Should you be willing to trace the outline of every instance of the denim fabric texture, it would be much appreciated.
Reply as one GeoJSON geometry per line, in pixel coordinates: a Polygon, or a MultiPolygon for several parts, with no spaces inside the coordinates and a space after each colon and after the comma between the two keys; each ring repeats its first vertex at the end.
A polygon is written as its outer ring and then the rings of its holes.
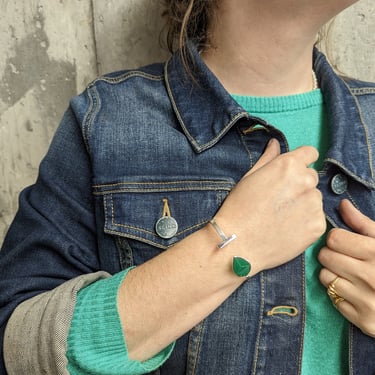
{"type": "MultiPolygon", "coordinates": [[[[36,184],[24,190],[20,196],[20,208],[4,242],[0,255],[0,320],[2,337],[7,320],[16,306],[26,299],[52,289],[76,276],[101,270],[114,274],[125,268],[143,263],[205,225],[214,215],[236,182],[255,164],[270,138],[278,138],[283,153],[288,151],[288,144],[283,134],[260,118],[253,117],[236,103],[202,61],[192,43],[190,48],[194,61],[195,82],[185,71],[177,53],[165,64],[156,64],[136,70],[113,73],[97,79],[79,96],[73,98],[42,163],[36,184]],[[179,224],[177,234],[169,239],[162,238],[155,232],[155,224],[163,213],[163,199],[167,199],[171,214],[179,224]]],[[[214,312],[178,341],[170,358],[155,374],[165,375],[252,374],[299,374],[301,367],[305,312],[304,256],[300,256],[287,264],[259,274],[243,284],[214,312]]],[[[375,220],[374,150],[375,146],[375,84],[340,78],[332,69],[322,54],[314,51],[314,65],[328,110],[332,142],[319,175],[327,219],[333,227],[345,227],[337,211],[340,200],[348,198],[364,213],[375,220]]],[[[373,375],[375,371],[375,339],[368,337],[352,325],[350,329],[350,375],[373,375]]],[[[0,365],[0,374],[7,373],[0,365]]]]}

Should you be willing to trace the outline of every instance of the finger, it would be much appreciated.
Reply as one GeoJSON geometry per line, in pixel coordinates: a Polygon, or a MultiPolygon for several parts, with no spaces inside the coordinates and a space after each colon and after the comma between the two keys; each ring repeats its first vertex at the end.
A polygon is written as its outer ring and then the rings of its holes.
{"type": "Polygon", "coordinates": [[[354,258],[332,250],[324,246],[320,251],[318,255],[318,259],[321,265],[329,270],[333,273],[337,274],[343,277],[352,282],[360,278],[364,263],[360,260],[354,258]]]}
{"type": "Polygon", "coordinates": [[[272,138],[268,143],[266,148],[264,152],[260,158],[257,162],[245,176],[247,176],[254,173],[254,172],[258,170],[280,155],[280,145],[278,141],[279,140],[272,138]]]}
{"type": "MultiPolygon", "coordinates": [[[[327,289],[327,293],[330,285],[334,284],[334,289],[338,296],[344,298],[344,301],[340,302],[334,306],[342,312],[342,310],[347,311],[353,309],[353,299],[356,300],[355,291],[353,284],[344,278],[336,274],[325,268],[323,268],[320,273],[319,278],[324,287],[327,289]],[[349,306],[344,307],[347,303],[349,306]]],[[[328,292],[326,297],[330,298],[328,292]]]]}
{"type": "Polygon", "coordinates": [[[337,274],[326,268],[322,268],[319,275],[319,279],[325,288],[328,288],[329,284],[334,280],[336,279],[337,275],[337,274]]]}
{"type": "Polygon", "coordinates": [[[316,148],[315,148],[311,146],[302,146],[290,152],[293,154],[298,158],[296,159],[303,161],[303,162],[307,167],[311,165],[313,163],[318,160],[319,154],[316,148]]]}
{"type": "Polygon", "coordinates": [[[339,211],[345,223],[352,229],[356,232],[363,235],[375,238],[375,222],[359,211],[349,200],[346,199],[341,202],[339,207],[339,211]]]}
{"type": "Polygon", "coordinates": [[[324,287],[328,290],[330,283],[334,282],[334,289],[338,296],[339,296],[345,299],[333,305],[345,318],[361,329],[367,334],[364,329],[366,325],[364,325],[367,315],[369,315],[367,311],[368,310],[366,301],[371,301],[373,296],[362,289],[364,288],[358,288],[352,283],[344,278],[333,273],[327,269],[323,268],[320,273],[319,277],[324,287]]]}
{"type": "Polygon", "coordinates": [[[335,273],[330,270],[326,268],[322,268],[320,272],[319,278],[321,282],[327,290],[330,284],[334,282],[334,288],[338,295],[344,298],[350,302],[358,300],[358,294],[352,282],[348,280],[344,277],[335,273]]]}
{"type": "Polygon", "coordinates": [[[369,259],[374,252],[375,243],[375,239],[368,237],[355,233],[342,229],[335,228],[335,229],[330,230],[327,236],[326,242],[329,249],[338,253],[360,260],[364,260],[369,259]]]}
{"type": "Polygon", "coordinates": [[[307,183],[308,186],[317,186],[319,182],[319,175],[317,171],[315,169],[311,168],[307,168],[307,172],[306,177],[307,175],[311,182],[311,184],[307,183]]]}

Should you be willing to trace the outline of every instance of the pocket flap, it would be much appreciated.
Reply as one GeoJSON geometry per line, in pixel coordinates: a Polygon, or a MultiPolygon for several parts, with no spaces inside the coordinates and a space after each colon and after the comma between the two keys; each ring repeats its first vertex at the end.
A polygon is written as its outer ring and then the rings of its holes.
{"type": "Polygon", "coordinates": [[[94,194],[103,196],[105,219],[104,229],[106,233],[118,235],[137,240],[162,248],[167,248],[205,225],[214,215],[227,195],[234,185],[232,181],[180,181],[176,182],[124,183],[110,185],[94,186],[94,194]],[[177,232],[170,238],[163,238],[157,231],[155,226],[159,219],[165,215],[165,199],[171,216],[176,220],[178,227],[177,232]]]}

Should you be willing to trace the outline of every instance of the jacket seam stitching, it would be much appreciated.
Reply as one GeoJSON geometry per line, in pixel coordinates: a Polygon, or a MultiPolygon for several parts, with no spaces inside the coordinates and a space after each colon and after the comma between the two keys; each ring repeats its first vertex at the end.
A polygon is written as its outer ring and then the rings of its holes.
{"type": "Polygon", "coordinates": [[[163,188],[162,190],[149,188],[150,189],[126,189],[128,188],[120,189],[108,190],[101,192],[93,192],[93,194],[98,196],[103,195],[113,194],[128,193],[151,193],[174,192],[197,191],[221,191],[219,190],[227,191],[231,191],[232,187],[220,187],[214,186],[210,187],[206,186],[205,187],[201,187],[169,188],[163,188]]]}
{"type": "MultiPolygon", "coordinates": [[[[366,142],[368,158],[371,173],[371,177],[374,178],[372,159],[372,156],[369,142],[370,138],[366,123],[365,122],[363,116],[362,109],[359,102],[357,97],[353,94],[352,96],[355,102],[359,113],[360,119],[360,121],[363,127],[365,134],[366,138],[366,142]]],[[[350,90],[350,88],[346,82],[344,82],[344,83],[349,90],[350,90]]]]}
{"type": "Polygon", "coordinates": [[[375,186],[375,184],[371,181],[370,183],[359,176],[355,174],[350,172],[345,166],[344,164],[337,160],[332,158],[327,158],[323,161],[332,163],[338,166],[347,174],[359,182],[367,186],[374,188],[375,186]]]}
{"type": "Polygon", "coordinates": [[[161,81],[164,79],[163,75],[155,75],[149,74],[141,71],[135,70],[137,71],[132,71],[119,75],[121,76],[114,77],[102,76],[94,80],[90,85],[90,86],[94,86],[96,83],[100,82],[104,82],[110,84],[116,84],[124,82],[131,78],[136,77],[140,77],[148,79],[154,81],[161,81]]]}
{"type": "Polygon", "coordinates": [[[191,135],[189,131],[188,131],[180,113],[179,109],[178,109],[171,89],[169,79],[168,66],[171,60],[171,57],[166,63],[164,68],[166,85],[167,91],[173,108],[180,124],[184,130],[186,135],[189,140],[193,145],[196,150],[199,150],[199,146],[196,141],[191,135]]]}
{"type": "Polygon", "coordinates": [[[83,130],[84,140],[87,150],[90,151],[90,147],[89,143],[90,137],[90,133],[92,126],[93,123],[100,108],[100,98],[97,91],[96,87],[92,87],[88,88],[87,92],[90,102],[89,108],[83,119],[83,130]]]}
{"type": "Polygon", "coordinates": [[[257,366],[259,355],[259,348],[261,336],[261,333],[263,325],[263,315],[265,303],[264,292],[264,282],[265,284],[264,276],[264,272],[261,272],[260,276],[261,288],[261,299],[260,314],[259,323],[256,342],[255,347],[254,361],[253,368],[253,375],[256,375],[257,371],[257,366]]]}
{"type": "Polygon", "coordinates": [[[375,88],[369,87],[364,87],[362,88],[350,88],[350,90],[354,95],[358,96],[370,94],[375,94],[375,88]]]}
{"type": "Polygon", "coordinates": [[[305,260],[305,256],[303,253],[302,260],[302,299],[303,303],[302,314],[302,319],[303,323],[301,328],[302,332],[300,348],[299,355],[299,368],[298,373],[301,374],[302,372],[303,351],[304,345],[305,330],[306,318],[306,275],[305,271],[306,269],[305,260]]]}
{"type": "Polygon", "coordinates": [[[180,181],[175,181],[153,182],[128,182],[109,184],[98,184],[93,186],[93,188],[108,187],[112,187],[124,185],[152,185],[150,186],[158,185],[177,184],[194,183],[199,184],[203,183],[218,184],[226,184],[229,182],[225,180],[220,180],[216,181],[212,180],[182,180],[180,181]]]}

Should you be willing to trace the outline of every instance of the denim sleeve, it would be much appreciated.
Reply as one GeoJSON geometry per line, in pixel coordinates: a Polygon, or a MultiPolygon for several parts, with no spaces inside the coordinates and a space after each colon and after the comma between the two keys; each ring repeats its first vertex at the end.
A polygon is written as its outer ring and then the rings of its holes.
{"type": "MultiPolygon", "coordinates": [[[[91,169],[90,158],[86,150],[78,118],[84,111],[83,107],[89,105],[81,105],[82,112],[69,108],[64,116],[52,142],[49,150],[40,167],[37,183],[21,192],[18,212],[9,230],[0,253],[0,335],[1,353],[3,353],[3,345],[4,331],[9,318],[17,306],[23,302],[43,293],[50,291],[79,276],[94,273],[100,270],[97,247],[95,218],[91,190],[91,169]]],[[[0,355],[0,374],[6,374],[2,355],[0,355]]],[[[31,328],[26,325],[23,329],[25,337],[31,328]]],[[[23,353],[19,353],[19,361],[25,361],[23,353]]],[[[17,352],[19,346],[15,345],[10,349],[17,352]]],[[[49,340],[49,338],[40,336],[40,340],[49,340]]]]}

